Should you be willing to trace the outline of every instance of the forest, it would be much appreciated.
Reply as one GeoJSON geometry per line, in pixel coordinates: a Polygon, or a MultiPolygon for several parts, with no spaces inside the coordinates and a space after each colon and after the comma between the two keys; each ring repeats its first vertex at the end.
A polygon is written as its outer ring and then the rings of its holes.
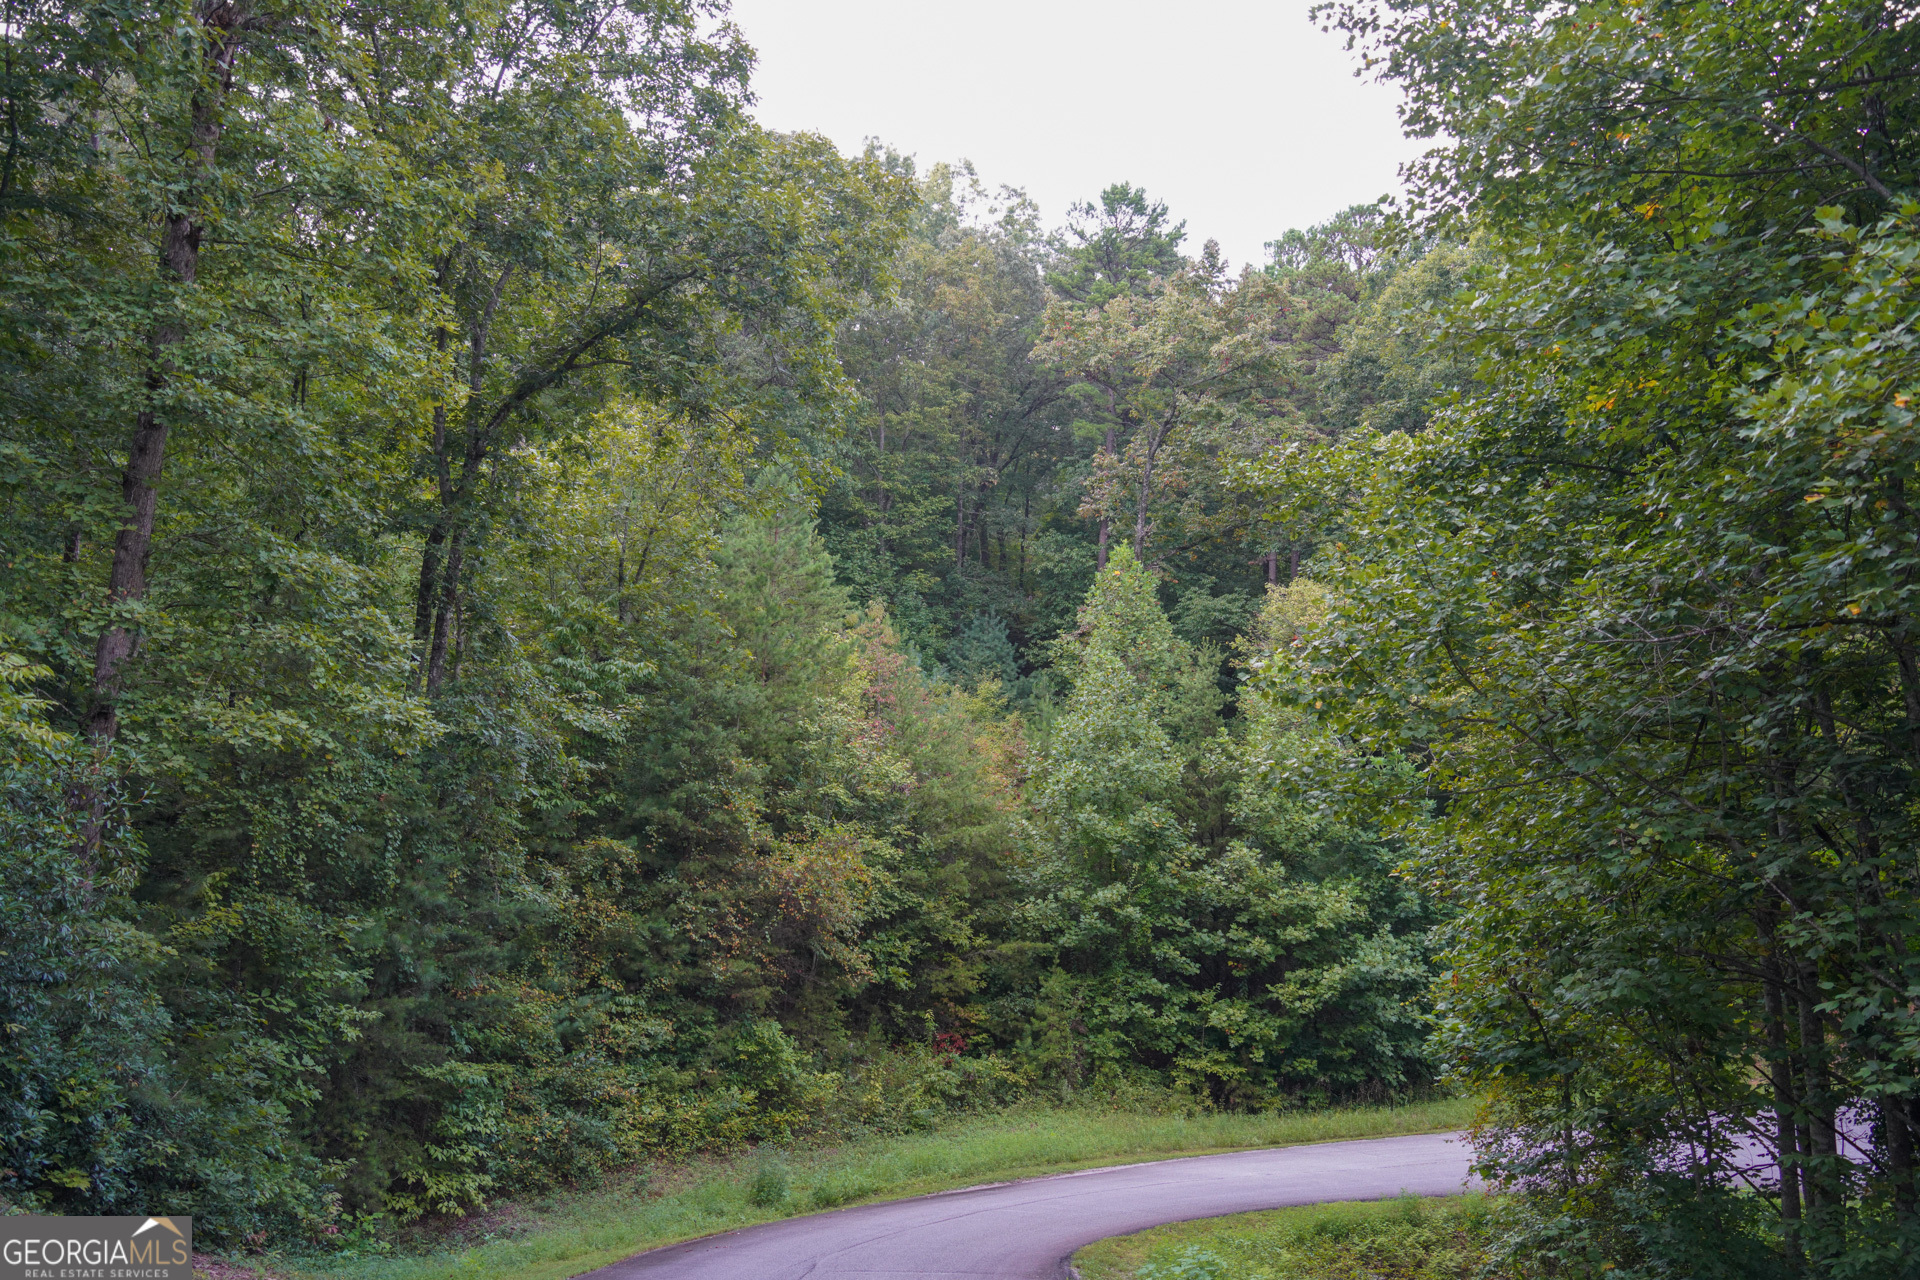
{"type": "Polygon", "coordinates": [[[17,1213],[191,1212],[207,1242],[325,1240],[345,1223],[445,1217],[635,1164],[837,1131],[903,1131],[1041,1096],[1127,1095],[1237,1112],[1461,1094],[1482,1099],[1475,1156],[1503,1195],[1505,1275],[1893,1277],[1920,1249],[1920,432],[1920,9],[1907,0],[1335,0],[1315,10],[1432,144],[1400,199],[1350,208],[1235,268],[1156,194],[1118,180],[1051,225],[1008,174],[765,129],[752,117],[753,48],[713,0],[6,0],[0,97],[0,1208],[17,1213]]]}

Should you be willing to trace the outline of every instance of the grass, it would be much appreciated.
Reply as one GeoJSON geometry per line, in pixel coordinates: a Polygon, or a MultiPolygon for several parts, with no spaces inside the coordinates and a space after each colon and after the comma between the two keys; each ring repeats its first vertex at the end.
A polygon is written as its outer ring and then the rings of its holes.
{"type": "Polygon", "coordinates": [[[1488,1198],[1476,1194],[1423,1200],[1409,1195],[1378,1202],[1347,1202],[1236,1215],[1179,1223],[1100,1241],[1079,1251],[1072,1260],[1083,1280],[1326,1280],[1360,1276],[1379,1280],[1466,1280],[1483,1274],[1490,1227],[1488,1198]]]}
{"type": "Polygon", "coordinates": [[[957,1121],[931,1132],[775,1153],[765,1150],[670,1171],[640,1171],[591,1190],[502,1207],[461,1226],[467,1238],[427,1254],[374,1253],[374,1240],[360,1241],[341,1254],[322,1257],[271,1256],[265,1269],[294,1280],[564,1280],[649,1247],[823,1209],[1083,1168],[1211,1152],[1447,1130],[1465,1125],[1475,1104],[1454,1100],[1391,1108],[1363,1108],[1267,1115],[1145,1115],[1081,1108],[1032,1109],[957,1121]]]}

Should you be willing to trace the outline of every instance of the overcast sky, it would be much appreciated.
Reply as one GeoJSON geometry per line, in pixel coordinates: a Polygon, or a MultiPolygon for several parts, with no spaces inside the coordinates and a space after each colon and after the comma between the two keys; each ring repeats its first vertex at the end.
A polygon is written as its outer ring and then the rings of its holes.
{"type": "Polygon", "coordinates": [[[759,119],[771,128],[820,131],[848,152],[875,136],[922,161],[972,159],[986,184],[1022,186],[1038,201],[1049,226],[1062,221],[1067,205],[1122,179],[1143,186],[1188,224],[1190,250],[1215,237],[1235,264],[1265,261],[1262,242],[1398,188],[1397,165],[1424,149],[1398,132],[1395,88],[1352,77],[1356,58],[1306,18],[1310,0],[1189,0],[1185,5],[1109,0],[733,0],[733,16],[761,57],[755,79],[759,119]]]}

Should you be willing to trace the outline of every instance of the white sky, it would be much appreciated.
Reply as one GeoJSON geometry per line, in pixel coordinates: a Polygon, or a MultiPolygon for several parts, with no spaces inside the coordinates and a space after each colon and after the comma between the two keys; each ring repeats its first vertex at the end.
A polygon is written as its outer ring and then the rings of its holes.
{"type": "Polygon", "coordinates": [[[937,160],[971,159],[990,190],[1003,183],[1024,188],[1039,203],[1047,226],[1059,225],[1068,205],[1122,179],[1143,187],[1188,223],[1188,251],[1217,238],[1234,264],[1265,261],[1262,242],[1398,188],[1397,166],[1425,148],[1398,131],[1395,88],[1352,77],[1357,58],[1307,20],[1308,0],[1191,0],[1184,6],[1112,0],[733,0],[733,17],[761,56],[755,79],[759,119],[772,129],[818,131],[852,153],[871,135],[917,157],[923,169],[937,160]]]}

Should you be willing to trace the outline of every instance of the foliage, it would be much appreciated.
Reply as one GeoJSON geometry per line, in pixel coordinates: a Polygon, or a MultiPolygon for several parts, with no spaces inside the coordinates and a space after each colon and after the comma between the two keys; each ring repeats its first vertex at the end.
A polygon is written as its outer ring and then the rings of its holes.
{"type": "Polygon", "coordinates": [[[1471,247],[1442,244],[1432,247],[1380,285],[1370,304],[1341,335],[1340,349],[1327,360],[1322,372],[1321,411],[1327,427],[1334,433],[1420,431],[1428,424],[1433,408],[1455,394],[1471,391],[1475,363],[1457,350],[1437,348],[1432,341],[1437,317],[1462,289],[1473,267],[1485,256],[1471,247]]]}
{"type": "Polygon", "coordinates": [[[1221,487],[1211,482],[1222,457],[1257,450],[1277,428],[1270,419],[1296,376],[1275,328],[1285,308],[1270,277],[1250,272],[1229,286],[1214,245],[1202,261],[1157,284],[1143,296],[1123,294],[1098,307],[1076,307],[1059,300],[1050,308],[1037,356],[1067,373],[1104,407],[1112,423],[1087,483],[1080,514],[1100,519],[1103,570],[1108,520],[1130,515],[1132,558],[1146,561],[1149,540],[1182,552],[1219,534],[1217,526],[1234,518],[1215,513],[1207,499],[1221,487]]]}
{"type": "Polygon", "coordinates": [[[1071,601],[1084,591],[1087,569],[1047,526],[1051,474],[1071,456],[1061,382],[1028,359],[1047,298],[1043,282],[1044,251],[1030,201],[1011,189],[990,198],[970,169],[936,165],[918,182],[922,203],[913,230],[894,263],[898,294],[874,300],[843,332],[841,351],[861,395],[858,423],[845,442],[844,473],[821,501],[823,534],[860,600],[881,600],[913,646],[936,659],[947,657],[949,639],[980,613],[997,614],[1020,635],[1047,628],[1063,590],[1071,601]]]}
{"type": "Polygon", "coordinates": [[[1135,1273],[1142,1280],[1226,1280],[1227,1272],[1226,1264],[1214,1254],[1197,1247],[1188,1247],[1169,1260],[1148,1264],[1135,1273]]]}
{"type": "Polygon", "coordinates": [[[1146,573],[1122,547],[1090,593],[1078,630],[1060,641],[1056,666],[1071,688],[1034,771],[1032,843],[1037,853],[1023,923],[1057,966],[1036,1003],[1033,1053],[1051,1068],[1077,1075],[1113,1074],[1141,1061],[1221,1103],[1260,1106],[1297,1093],[1347,1097],[1373,1089],[1408,1087],[1425,1079],[1417,1001],[1427,976],[1419,937],[1428,920],[1416,896],[1390,884],[1385,854],[1362,834],[1305,810],[1249,767],[1288,727],[1266,717],[1237,741],[1220,729],[1213,659],[1174,636],[1146,573]]]}
{"type": "Polygon", "coordinates": [[[1314,1280],[1327,1276],[1365,1276],[1388,1280],[1464,1280],[1489,1274],[1518,1277],[1539,1274],[1527,1268],[1488,1270],[1502,1227],[1501,1207],[1479,1195],[1422,1199],[1404,1195],[1390,1201],[1330,1204],[1235,1215],[1178,1224],[1099,1242],[1075,1254],[1075,1266],[1090,1280],[1184,1280],[1191,1276],[1217,1280],[1314,1280]]]}
{"type": "MultiPolygon", "coordinates": [[[[1216,482],[1315,402],[1291,359],[1310,347],[1313,380],[1362,307],[1294,326],[1287,280],[1254,272],[1233,284],[1212,249],[1188,264],[1166,208],[1122,184],[1050,237],[1017,191],[987,198],[970,172],[763,130],[745,115],[752,50],[706,0],[520,0],[470,7],[17,3],[1,31],[7,150],[0,172],[0,828],[1,1198],[14,1207],[88,1213],[164,1203],[197,1216],[210,1243],[268,1235],[370,1249],[384,1224],[467,1212],[502,1194],[591,1184],[637,1163],[828,1133],[902,1132],[1104,1072],[1137,1090],[1242,1105],[1398,1090],[1425,1079],[1411,994],[1427,909],[1387,879],[1385,845],[1271,788],[1247,761],[1293,730],[1238,708],[1225,656],[1280,564],[1244,494],[1216,482]],[[1135,549],[1165,563],[1099,578],[1095,527],[1131,493],[1135,549]]],[[[864,1195],[857,1180],[804,1191],[818,1204],[864,1195]]],[[[1314,243],[1359,244],[1351,217],[1314,243]]]]}
{"type": "Polygon", "coordinates": [[[1178,248],[1185,238],[1185,222],[1170,223],[1170,212],[1164,202],[1150,200],[1145,190],[1122,181],[1102,190],[1098,205],[1086,200],[1071,206],[1066,227],[1054,237],[1058,264],[1047,279],[1055,293],[1075,304],[1097,308],[1118,297],[1146,293],[1154,283],[1174,276],[1186,265],[1178,248]]]}
{"type": "MultiPolygon", "coordinates": [[[[962,637],[984,615],[1004,621],[1018,670],[1001,684],[1027,712],[1045,715],[1039,687],[1018,682],[1037,675],[1047,646],[1072,620],[1119,522],[1131,528],[1135,556],[1162,566],[1160,592],[1183,637],[1225,647],[1257,611],[1260,586],[1291,577],[1332,526],[1326,520],[1283,520],[1225,482],[1235,466],[1284,441],[1323,439],[1348,428],[1374,401],[1391,399],[1403,418],[1419,415],[1419,397],[1457,376],[1380,335],[1347,375],[1340,360],[1351,335],[1379,311],[1381,290],[1408,253],[1387,254],[1377,207],[1363,206],[1286,239],[1281,261],[1236,282],[1212,247],[1190,261],[1179,252],[1185,233],[1163,204],[1125,183],[1073,208],[1065,229],[1041,236],[1032,205],[1014,188],[989,195],[969,166],[934,165],[919,181],[923,207],[893,267],[898,294],[875,299],[842,331],[842,352],[860,395],[859,425],[842,446],[840,472],[821,498],[822,532],[857,600],[881,600],[913,649],[958,671],[962,637]]],[[[1432,269],[1394,307],[1440,296],[1458,274],[1432,269]]],[[[894,171],[913,173],[911,161],[884,153],[894,171]]]]}
{"type": "Polygon", "coordinates": [[[1512,1255],[1566,1275],[1902,1275],[1916,1253],[1914,935],[1920,892],[1910,860],[1916,711],[1910,518],[1914,137],[1913,14],[1882,4],[1504,6],[1466,3],[1340,7],[1334,17],[1409,87],[1412,124],[1454,139],[1426,166],[1419,200],[1438,225],[1470,229],[1483,267],[1444,312],[1443,359],[1475,362],[1477,383],[1418,436],[1357,437],[1323,478],[1349,514],[1340,552],[1315,569],[1333,589],[1327,621],[1270,685],[1279,704],[1330,711],[1353,753],[1312,773],[1326,792],[1371,797],[1401,814],[1425,887],[1455,907],[1442,1044],[1458,1080],[1494,1094],[1477,1141],[1485,1169],[1529,1196],[1512,1255]],[[1787,1176],[1755,1175],[1752,1150],[1787,1176]]]}
{"type": "MultiPolygon", "coordinates": [[[[647,870],[599,814],[661,668],[651,645],[726,630],[705,566],[746,451],[832,420],[845,405],[832,344],[838,318],[888,261],[906,191],[814,139],[767,136],[739,117],[748,51],[703,8],[667,3],[594,7],[504,4],[451,24],[434,11],[26,8],[6,28],[11,145],[4,178],[5,542],[0,621],[37,694],[10,710],[8,928],[24,937],[7,990],[34,1067],[9,1085],[5,1197],[75,1211],[156,1202],[200,1215],[214,1241],[263,1228],[324,1233],[335,1214],[467,1206],[503,1182],[582,1177],[642,1149],[734,1142],[788,1125],[826,1076],[750,1000],[679,1035],[604,968],[610,897],[647,870]],[[708,1069],[727,1076],[685,1112],[663,1103],[708,1069]],[[781,425],[756,442],[720,428],[744,412],[781,425]]],[[[859,912],[861,841],[828,824],[749,843],[788,892],[793,944],[838,946],[859,912]]],[[[794,696],[796,724],[845,743],[845,659],[794,696]]],[[[644,935],[700,916],[698,893],[663,895],[644,935]]],[[[750,991],[781,969],[779,945],[718,985],[750,991]]],[[[799,610],[787,648],[833,643],[799,610]]],[[[793,749],[779,733],[737,744],[749,756],[793,749]]]]}
{"type": "MultiPolygon", "coordinates": [[[[200,1044],[225,1029],[169,1011],[160,979],[175,949],[128,923],[139,870],[138,836],[129,826],[124,791],[116,795],[106,837],[86,853],[72,797],[78,779],[101,767],[70,735],[46,727],[45,703],[24,688],[49,672],[0,653],[0,796],[0,1020],[8,1030],[0,1074],[0,1134],[11,1170],[5,1199],[29,1211],[65,1213],[100,1207],[131,1210],[188,1188],[194,1211],[241,1226],[324,1217],[328,1207],[312,1185],[320,1169],[289,1138],[289,1111],[311,1095],[274,1087],[280,1056],[301,1048],[260,1034],[240,1047],[200,1044]]],[[[351,1037],[352,1023],[335,1029],[351,1037]]]]}

